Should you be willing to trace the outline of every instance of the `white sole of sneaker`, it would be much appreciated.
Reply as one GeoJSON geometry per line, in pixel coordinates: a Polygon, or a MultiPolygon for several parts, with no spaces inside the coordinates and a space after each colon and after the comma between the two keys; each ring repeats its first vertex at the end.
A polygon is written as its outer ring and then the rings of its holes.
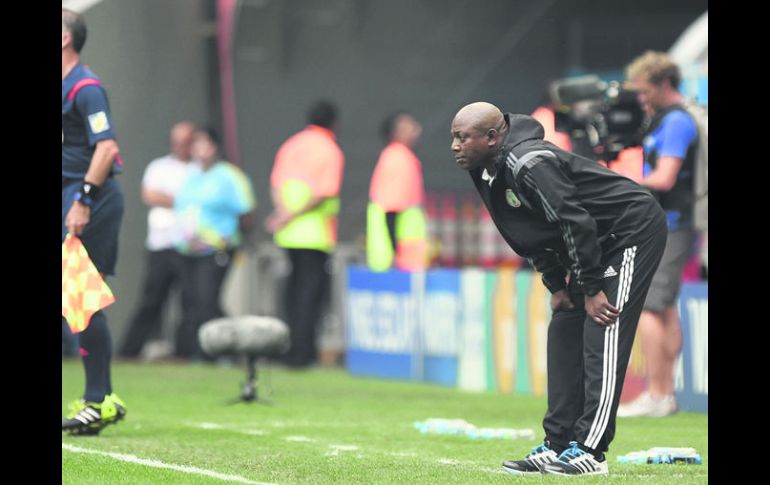
{"type": "Polygon", "coordinates": [[[579,474],[573,474],[551,471],[545,471],[542,473],[547,474],[562,476],[578,476],[601,475],[608,475],[608,471],[599,471],[587,472],[579,474]]]}
{"type": "Polygon", "coordinates": [[[544,471],[543,473],[547,475],[558,475],[564,477],[583,477],[587,475],[608,475],[611,474],[607,471],[599,471],[582,473],[578,474],[570,473],[554,472],[544,471]]]}
{"type": "Polygon", "coordinates": [[[529,476],[540,475],[543,473],[540,471],[526,472],[522,471],[514,470],[504,467],[501,467],[506,473],[516,475],[527,475],[529,476]]]}

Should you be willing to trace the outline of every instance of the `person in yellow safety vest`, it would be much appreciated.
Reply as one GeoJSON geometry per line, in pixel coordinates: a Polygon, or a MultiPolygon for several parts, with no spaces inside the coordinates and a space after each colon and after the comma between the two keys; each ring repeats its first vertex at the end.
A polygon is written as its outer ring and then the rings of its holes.
{"type": "Polygon", "coordinates": [[[277,152],[270,180],[274,210],[265,221],[265,228],[274,235],[274,243],[287,251],[291,264],[291,269],[284,292],[285,317],[290,330],[290,350],[280,358],[289,367],[306,367],[317,361],[316,332],[324,302],[330,295],[329,255],[335,250],[337,239],[337,215],[339,211],[339,195],[343,176],[344,156],[336,141],[335,130],[338,110],[329,101],[318,101],[309,110],[309,126],[284,142],[277,152]]]}
{"type": "Polygon", "coordinates": [[[382,134],[388,144],[381,152],[371,180],[367,213],[367,264],[374,271],[385,271],[392,268],[408,271],[420,271],[426,269],[429,260],[424,197],[424,187],[421,163],[412,150],[421,135],[422,127],[408,112],[398,112],[386,118],[382,126],[382,134]]]}

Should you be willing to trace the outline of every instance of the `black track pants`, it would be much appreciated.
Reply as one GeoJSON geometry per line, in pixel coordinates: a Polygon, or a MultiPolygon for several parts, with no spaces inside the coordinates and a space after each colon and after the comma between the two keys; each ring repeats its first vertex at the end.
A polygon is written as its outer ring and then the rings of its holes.
{"type": "Polygon", "coordinates": [[[639,239],[639,243],[606,256],[603,261],[607,268],[612,267],[606,274],[618,273],[604,279],[604,290],[609,302],[620,310],[619,319],[612,326],[602,326],[587,317],[584,307],[584,297],[573,288],[569,288],[577,309],[555,312],[549,325],[547,346],[548,396],[548,410],[543,422],[546,438],[558,449],[567,447],[570,441],[576,441],[585,447],[600,452],[606,451],[615,434],[615,420],[626,371],[638,322],[648,290],[665,248],[667,231],[665,217],[661,214],[639,239]]]}

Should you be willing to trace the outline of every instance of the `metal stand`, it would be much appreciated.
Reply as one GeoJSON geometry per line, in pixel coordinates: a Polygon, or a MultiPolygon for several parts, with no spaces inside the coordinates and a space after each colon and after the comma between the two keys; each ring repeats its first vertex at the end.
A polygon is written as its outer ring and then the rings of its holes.
{"type": "Polygon", "coordinates": [[[262,398],[261,400],[258,395],[257,376],[257,361],[258,357],[253,355],[247,355],[247,380],[243,385],[240,396],[229,402],[231,404],[235,404],[241,402],[247,402],[258,401],[264,404],[271,404],[271,402],[262,398]]]}
{"type": "Polygon", "coordinates": [[[249,402],[258,399],[257,392],[257,376],[256,357],[252,356],[249,356],[247,362],[248,379],[242,389],[241,396],[241,400],[249,402]]]}

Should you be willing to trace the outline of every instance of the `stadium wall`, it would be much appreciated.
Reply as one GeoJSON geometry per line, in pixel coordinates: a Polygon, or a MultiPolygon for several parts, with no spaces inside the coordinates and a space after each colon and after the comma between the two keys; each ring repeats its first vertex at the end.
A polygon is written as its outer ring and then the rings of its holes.
{"type": "MultiPolygon", "coordinates": [[[[546,336],[551,313],[549,305],[550,296],[537,273],[506,268],[490,271],[474,268],[458,270],[441,268],[424,273],[388,272],[375,274],[362,266],[348,268],[345,320],[347,337],[346,367],[351,374],[392,379],[420,380],[471,391],[542,396],[546,394],[546,336]]],[[[676,369],[676,395],[682,410],[708,412],[708,286],[704,283],[684,283],[678,303],[685,344],[676,369]]],[[[644,362],[637,341],[633,349],[621,401],[633,399],[644,387],[644,362]]]]}

